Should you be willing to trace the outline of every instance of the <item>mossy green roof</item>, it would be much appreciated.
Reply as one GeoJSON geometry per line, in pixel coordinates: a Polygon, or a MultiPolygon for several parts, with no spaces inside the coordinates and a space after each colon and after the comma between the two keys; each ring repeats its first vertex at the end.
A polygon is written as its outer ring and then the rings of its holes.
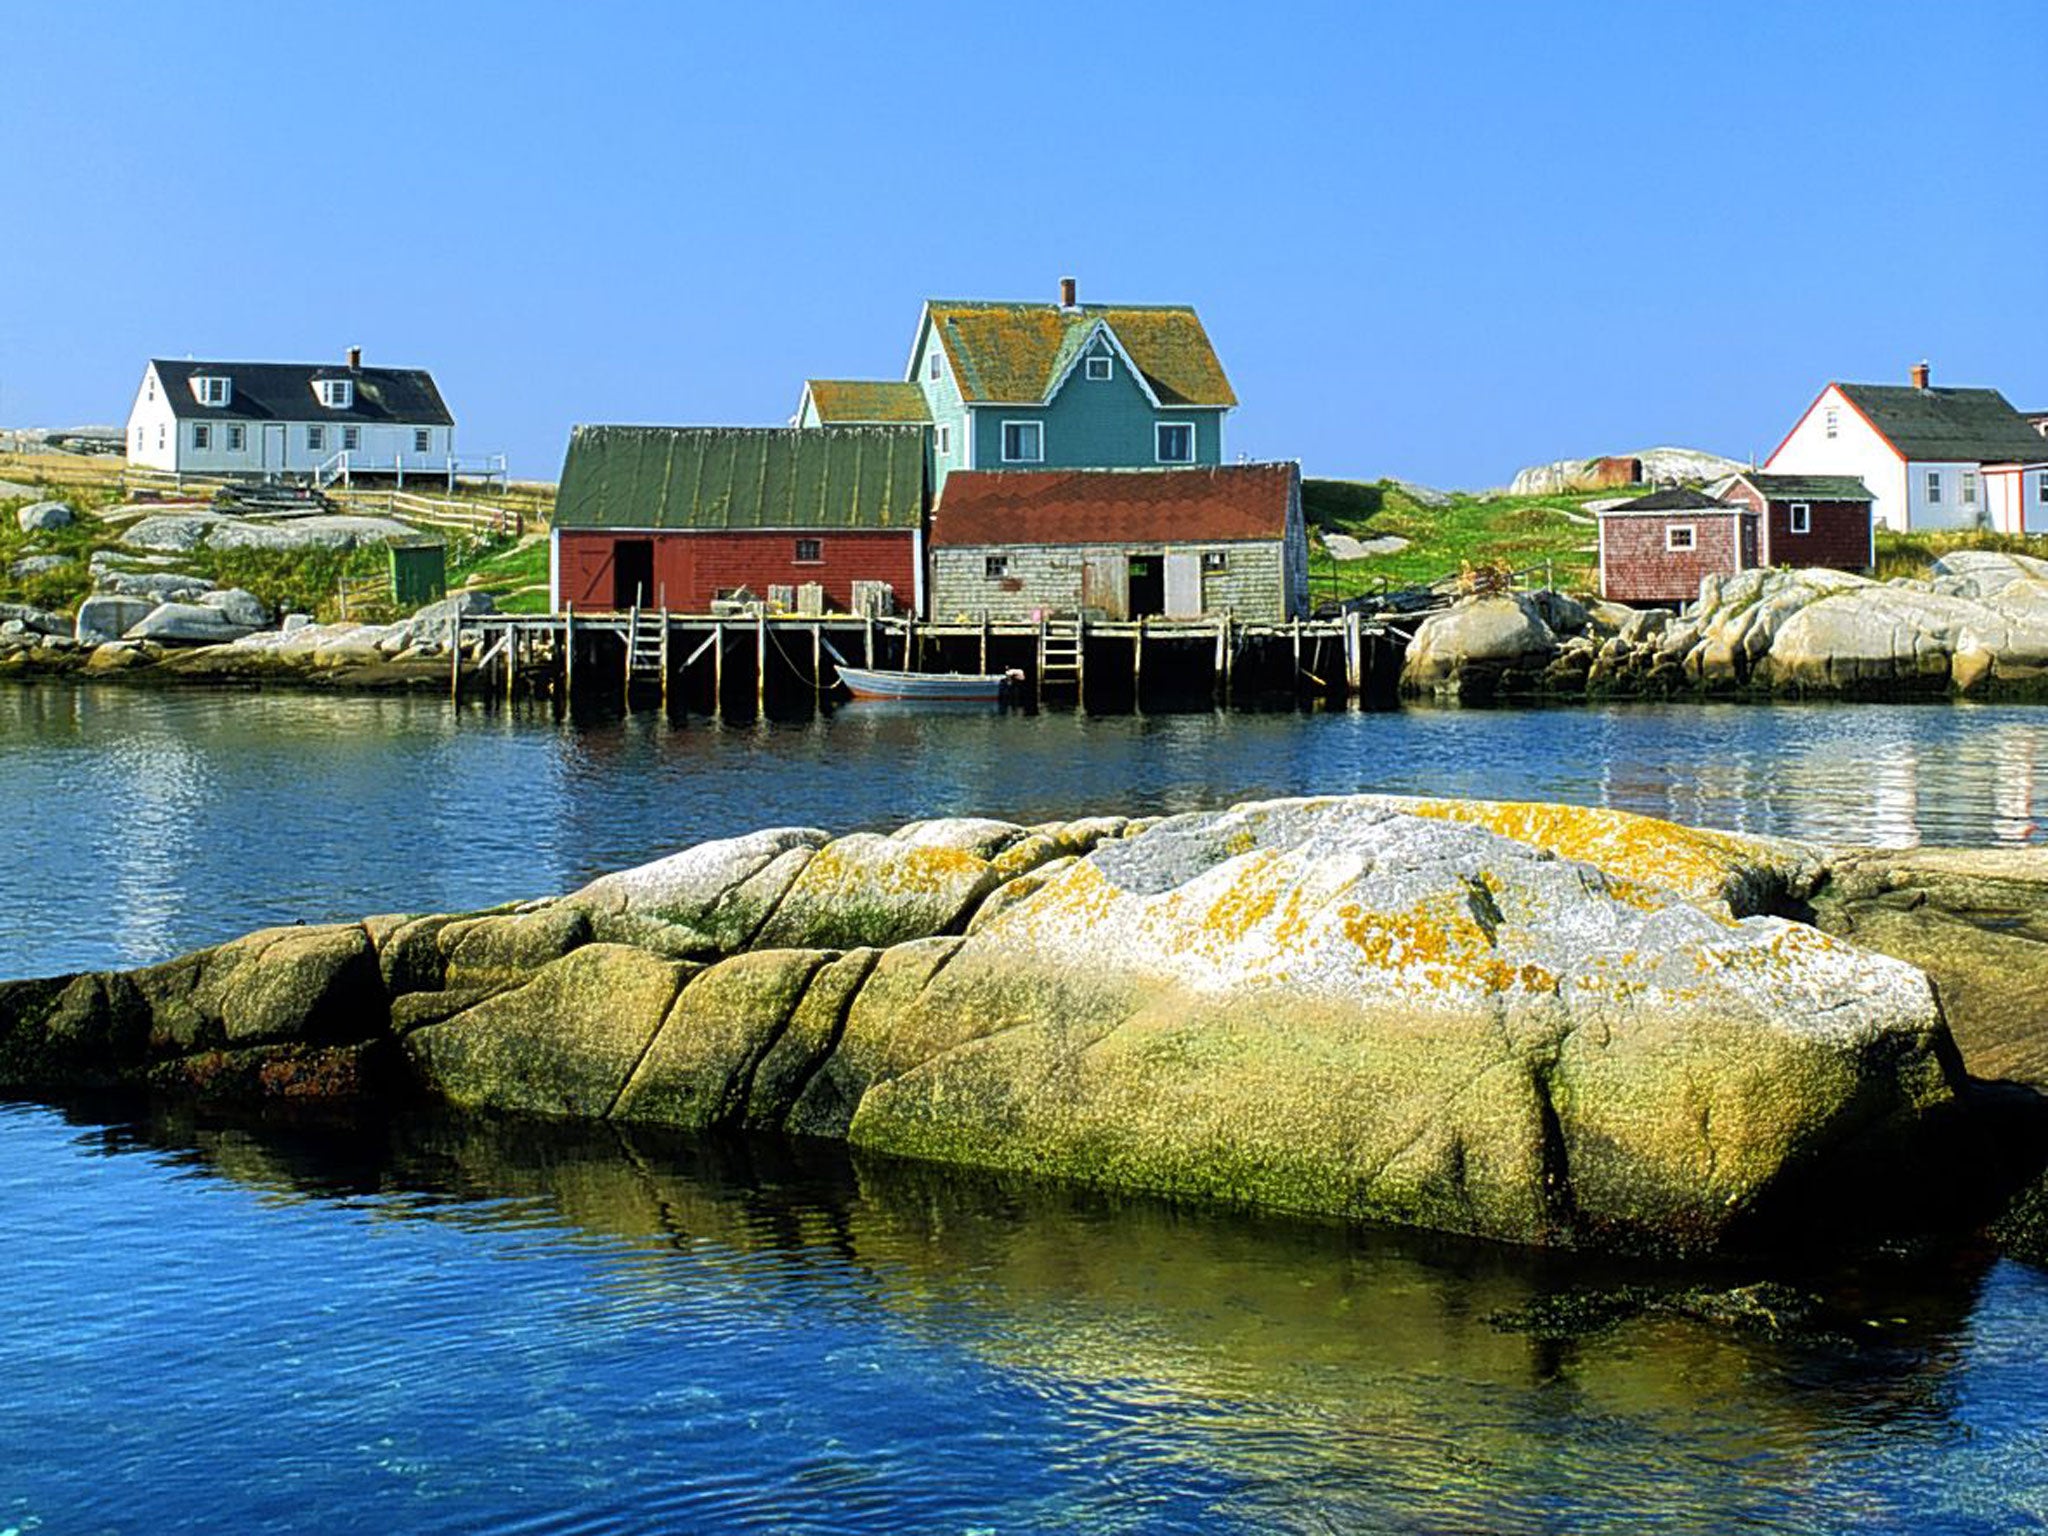
{"type": "Polygon", "coordinates": [[[680,428],[592,425],[575,428],[565,462],[553,523],[564,528],[669,529],[916,529],[925,511],[925,431],[907,426],[792,428],[680,428]]]}
{"type": "Polygon", "coordinates": [[[932,300],[927,312],[941,339],[964,399],[969,403],[1041,403],[1096,322],[1106,323],[1162,405],[1230,407],[1238,401],[1197,314],[1188,306],[1083,305],[1068,310],[1058,304],[932,300]]]}
{"type": "Polygon", "coordinates": [[[915,382],[811,379],[805,384],[821,424],[927,424],[932,419],[922,389],[915,382]]]}

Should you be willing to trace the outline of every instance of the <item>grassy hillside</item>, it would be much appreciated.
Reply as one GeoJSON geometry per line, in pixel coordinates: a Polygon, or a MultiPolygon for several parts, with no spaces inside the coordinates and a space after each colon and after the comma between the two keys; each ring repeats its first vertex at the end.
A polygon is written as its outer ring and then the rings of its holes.
{"type": "Polygon", "coordinates": [[[1472,565],[1503,563],[1518,569],[1550,563],[1553,585],[1568,591],[1590,590],[1596,583],[1597,530],[1584,503],[1615,495],[1614,491],[1529,496],[1452,494],[1445,506],[1425,506],[1396,483],[1305,479],[1303,507],[1313,532],[1339,533],[1364,541],[1395,535],[1409,542],[1402,550],[1351,560],[1334,560],[1319,538],[1312,542],[1311,587],[1317,602],[1374,589],[1384,580],[1393,586],[1425,582],[1472,565]]]}

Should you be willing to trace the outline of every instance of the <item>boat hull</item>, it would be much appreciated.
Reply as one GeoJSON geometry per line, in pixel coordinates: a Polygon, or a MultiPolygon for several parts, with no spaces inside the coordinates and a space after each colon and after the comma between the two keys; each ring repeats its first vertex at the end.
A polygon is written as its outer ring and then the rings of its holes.
{"type": "Polygon", "coordinates": [[[883,700],[896,702],[971,703],[997,703],[1002,699],[1006,679],[1003,674],[921,673],[867,669],[841,666],[837,669],[839,678],[856,700],[883,700]]]}

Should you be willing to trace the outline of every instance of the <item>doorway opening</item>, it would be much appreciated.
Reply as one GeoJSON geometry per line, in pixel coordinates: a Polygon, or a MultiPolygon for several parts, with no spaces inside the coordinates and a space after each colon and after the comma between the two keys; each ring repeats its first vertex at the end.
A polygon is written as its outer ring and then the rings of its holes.
{"type": "Polygon", "coordinates": [[[615,610],[651,606],[653,597],[653,544],[651,540],[618,540],[613,545],[613,606],[615,610]]]}
{"type": "Polygon", "coordinates": [[[1162,615],[1165,611],[1165,593],[1164,562],[1159,556],[1132,556],[1128,563],[1128,612],[1132,619],[1162,615]]]}

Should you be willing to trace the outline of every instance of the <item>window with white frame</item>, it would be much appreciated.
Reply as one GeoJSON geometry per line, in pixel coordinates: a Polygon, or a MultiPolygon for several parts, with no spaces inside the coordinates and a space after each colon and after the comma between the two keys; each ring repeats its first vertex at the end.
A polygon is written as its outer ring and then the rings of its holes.
{"type": "Polygon", "coordinates": [[[798,564],[823,564],[822,540],[814,538],[801,538],[794,541],[794,562],[798,564]]]}
{"type": "Polygon", "coordinates": [[[246,430],[241,424],[229,424],[226,428],[226,448],[233,452],[243,452],[246,446],[246,430]]]}
{"type": "Polygon", "coordinates": [[[1961,477],[1961,503],[1966,506],[1975,506],[1978,500],[1978,476],[1976,472],[1964,471],[1961,477]]]}
{"type": "Polygon", "coordinates": [[[940,349],[935,344],[927,357],[927,375],[928,379],[935,381],[942,377],[942,363],[940,349]]]}
{"type": "Polygon", "coordinates": [[[1204,573],[1210,574],[1226,572],[1228,568],[1228,552],[1221,550],[1203,551],[1201,559],[1201,568],[1204,573]]]}
{"type": "Polygon", "coordinates": [[[431,429],[416,429],[414,433],[414,452],[423,454],[431,451],[431,429]]]}
{"type": "Polygon", "coordinates": [[[346,379],[317,380],[316,389],[322,403],[331,409],[347,409],[352,405],[353,383],[346,379]]]}
{"type": "Polygon", "coordinates": [[[211,429],[208,423],[194,423],[192,431],[192,446],[196,449],[208,449],[211,445],[211,429]]]}
{"type": "Polygon", "coordinates": [[[1008,556],[1003,554],[991,554],[985,556],[984,569],[985,580],[999,580],[1008,576],[1008,556]]]}
{"type": "Polygon", "coordinates": [[[1088,357],[1085,362],[1085,377],[1091,381],[1107,381],[1113,377],[1113,359],[1107,354],[1096,354],[1088,357]]]}
{"type": "Polygon", "coordinates": [[[1942,498],[1941,475],[1938,470],[1931,470],[1926,472],[1925,484],[1926,490],[1926,501],[1931,505],[1940,505],[1942,498]]]}
{"type": "Polygon", "coordinates": [[[1686,552],[1696,549],[1696,526],[1687,524],[1674,524],[1666,527],[1666,547],[1668,552],[1686,552]]]}
{"type": "Polygon", "coordinates": [[[159,450],[165,448],[166,438],[165,428],[163,424],[159,424],[157,438],[157,446],[159,450]]]}
{"type": "Polygon", "coordinates": [[[1043,425],[1035,421],[1004,421],[1001,426],[1001,459],[1008,463],[1042,463],[1044,455],[1043,425]]]}
{"type": "Polygon", "coordinates": [[[944,456],[949,456],[951,452],[951,432],[949,423],[941,423],[936,426],[935,433],[935,443],[937,454],[944,456]]]}
{"type": "Polygon", "coordinates": [[[1802,535],[1810,533],[1810,503],[1794,502],[1789,505],[1789,530],[1791,534],[1802,535]]]}
{"type": "Polygon", "coordinates": [[[325,441],[324,427],[317,425],[309,425],[306,429],[306,446],[309,451],[317,452],[324,451],[325,441]]]}
{"type": "MultiPolygon", "coordinates": [[[[145,429],[139,425],[134,432],[136,450],[140,451],[145,446],[145,429]]],[[[2048,495],[2043,497],[2048,500],[2048,495]]]]}
{"type": "Polygon", "coordinates": [[[230,380],[224,376],[197,376],[193,382],[196,396],[201,404],[211,406],[225,406],[230,400],[230,380]]]}
{"type": "Polygon", "coordinates": [[[1155,425],[1155,457],[1157,462],[1165,464],[1191,464],[1194,460],[1195,431],[1191,423],[1160,422],[1155,425]]]}
{"type": "Polygon", "coordinates": [[[2037,499],[2040,504],[2048,505],[2048,472],[2042,472],[2037,478],[2037,499]]]}
{"type": "Polygon", "coordinates": [[[360,428],[352,425],[342,427],[342,450],[353,452],[358,450],[360,446],[360,428]]]}
{"type": "Polygon", "coordinates": [[[1824,434],[1827,439],[1834,439],[1838,437],[1839,427],[1839,409],[1831,406],[1826,409],[1824,415],[1824,434]]]}

